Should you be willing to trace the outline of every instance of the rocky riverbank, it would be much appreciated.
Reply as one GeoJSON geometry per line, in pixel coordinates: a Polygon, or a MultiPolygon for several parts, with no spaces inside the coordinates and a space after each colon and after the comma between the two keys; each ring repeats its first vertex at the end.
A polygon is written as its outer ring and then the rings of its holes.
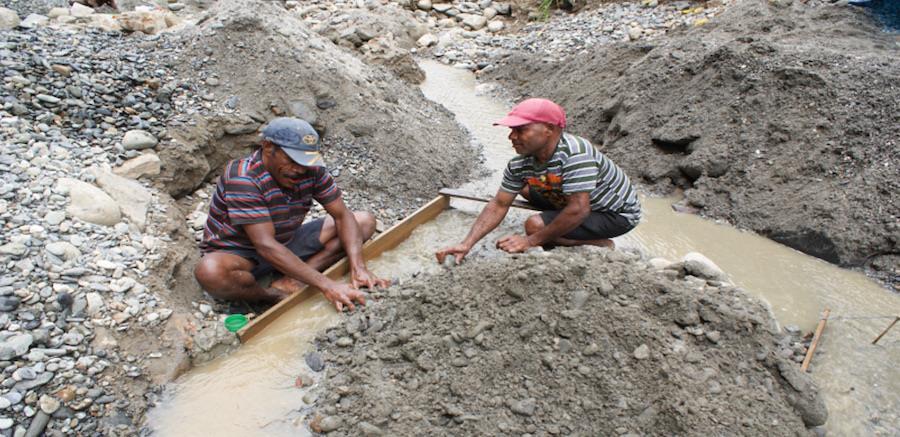
{"type": "Polygon", "coordinates": [[[273,116],[288,114],[312,119],[323,132],[330,164],[352,207],[376,211],[383,223],[392,223],[452,180],[463,179],[476,163],[475,150],[445,111],[426,101],[418,91],[383,70],[373,69],[314,33],[299,39],[293,32],[306,32],[298,21],[281,33],[269,26],[284,10],[265,1],[250,9],[245,2],[219,2],[213,10],[176,17],[171,11],[139,11],[113,16],[78,7],[55,10],[40,2],[16,4],[33,18],[19,19],[16,11],[4,10],[0,36],[2,79],[0,86],[0,135],[5,146],[0,153],[0,226],[0,260],[6,268],[0,278],[0,364],[4,365],[0,393],[0,431],[5,435],[39,433],[125,435],[134,433],[156,389],[196,362],[209,359],[236,342],[220,325],[230,306],[205,298],[190,275],[197,253],[193,224],[202,223],[211,180],[225,161],[246,152],[258,128],[273,116]],[[163,26],[132,28],[125,17],[142,16],[163,26]],[[445,138],[443,143],[419,147],[420,136],[445,138]],[[450,157],[438,154],[437,147],[453,146],[457,153],[450,157]],[[246,74],[248,56],[261,69],[254,75],[246,74]],[[414,114],[400,108],[419,108],[414,114]]]}

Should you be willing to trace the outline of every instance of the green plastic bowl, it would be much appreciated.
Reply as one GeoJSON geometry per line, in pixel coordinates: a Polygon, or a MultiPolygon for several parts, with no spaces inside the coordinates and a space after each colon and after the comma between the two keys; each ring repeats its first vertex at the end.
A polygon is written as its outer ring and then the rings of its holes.
{"type": "Polygon", "coordinates": [[[233,314],[226,317],[224,321],[224,324],[227,330],[231,332],[236,332],[246,325],[248,323],[248,319],[245,315],[241,314],[233,314]]]}

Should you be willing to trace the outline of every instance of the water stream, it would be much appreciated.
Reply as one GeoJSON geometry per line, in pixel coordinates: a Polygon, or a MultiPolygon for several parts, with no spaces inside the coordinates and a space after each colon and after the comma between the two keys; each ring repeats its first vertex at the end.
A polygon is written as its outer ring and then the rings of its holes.
{"type": "MultiPolygon", "coordinates": [[[[830,308],[833,313],[813,366],[813,375],[825,394],[830,417],[826,427],[833,435],[897,435],[900,428],[900,371],[895,363],[900,362],[900,331],[894,331],[874,346],[868,344],[890,321],[870,317],[900,315],[900,297],[878,286],[861,274],[836,267],[753,234],[690,215],[674,213],[670,206],[674,198],[643,198],[644,220],[634,232],[616,240],[619,247],[631,247],[676,261],[689,251],[702,252],[726,271],[733,282],[770,304],[775,316],[782,325],[796,325],[808,332],[813,329],[823,308],[830,308]]],[[[148,413],[148,423],[160,436],[279,436],[309,435],[303,427],[305,413],[304,390],[294,387],[296,376],[306,368],[302,358],[315,334],[340,319],[318,295],[279,318],[267,331],[232,354],[195,369],[172,384],[165,403],[148,413]]],[[[493,194],[499,184],[500,172],[513,153],[506,137],[508,130],[489,124],[504,115],[508,107],[493,99],[479,94],[472,73],[425,60],[421,64],[428,78],[421,88],[427,97],[447,107],[485,148],[485,163],[492,175],[470,183],[462,188],[483,195],[493,194]]],[[[402,278],[436,272],[443,268],[434,262],[432,253],[438,248],[460,240],[483,205],[467,201],[453,201],[454,208],[418,229],[408,240],[369,265],[378,275],[402,278]]],[[[513,229],[518,229],[527,213],[517,211],[506,220],[513,229]]],[[[505,229],[485,238],[490,241],[505,229]]]]}

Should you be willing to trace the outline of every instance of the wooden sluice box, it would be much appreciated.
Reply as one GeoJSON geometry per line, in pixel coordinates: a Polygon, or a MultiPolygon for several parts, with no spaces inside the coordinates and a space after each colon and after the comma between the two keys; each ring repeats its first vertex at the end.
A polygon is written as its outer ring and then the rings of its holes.
{"type": "MultiPolygon", "coordinates": [[[[491,199],[475,196],[458,190],[442,189],[439,195],[407,217],[365,243],[362,249],[363,257],[366,261],[377,258],[383,253],[391,250],[407,239],[416,228],[432,220],[450,207],[450,198],[457,198],[485,202],[491,199]]],[[[318,288],[308,285],[301,291],[291,295],[271,307],[262,314],[252,320],[236,333],[242,343],[247,341],[264,331],[266,327],[281,315],[300,303],[320,292],[318,288]]],[[[338,281],[349,272],[349,263],[347,258],[343,258],[322,273],[330,278],[338,281]]],[[[518,200],[513,203],[513,207],[528,209],[536,209],[526,203],[518,200]]]]}

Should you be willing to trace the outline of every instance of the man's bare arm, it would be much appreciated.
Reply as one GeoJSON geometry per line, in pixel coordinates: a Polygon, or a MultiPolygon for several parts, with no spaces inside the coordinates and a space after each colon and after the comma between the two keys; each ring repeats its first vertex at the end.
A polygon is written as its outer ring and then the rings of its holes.
{"type": "Polygon", "coordinates": [[[244,229],[260,256],[271,264],[277,270],[292,278],[302,282],[322,289],[330,287],[333,281],[304,262],[286,247],[275,239],[275,230],[272,222],[243,224],[244,229]]]}
{"type": "Polygon", "coordinates": [[[468,234],[462,243],[440,250],[435,254],[439,263],[443,263],[447,255],[451,255],[455,256],[457,264],[462,260],[475,244],[499,225],[505,217],[517,194],[507,192],[502,190],[498,190],[497,194],[489,201],[487,205],[482,211],[470,229],[468,234]]]}
{"type": "Polygon", "coordinates": [[[531,247],[547,244],[577,228],[587,217],[591,213],[589,192],[581,192],[572,194],[567,196],[567,204],[560,213],[552,221],[539,231],[527,237],[531,247]]]}

